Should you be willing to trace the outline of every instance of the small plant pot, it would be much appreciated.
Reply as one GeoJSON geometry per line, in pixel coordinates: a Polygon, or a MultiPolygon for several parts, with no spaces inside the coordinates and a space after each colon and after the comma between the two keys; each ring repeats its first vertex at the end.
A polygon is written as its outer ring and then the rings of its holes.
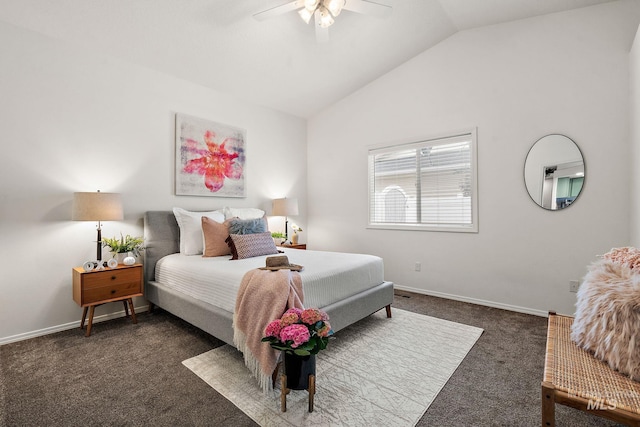
{"type": "Polygon", "coordinates": [[[284,372],[286,376],[286,387],[293,390],[307,390],[309,387],[309,375],[316,375],[316,355],[314,354],[307,356],[299,356],[294,354],[284,353],[284,372]]]}

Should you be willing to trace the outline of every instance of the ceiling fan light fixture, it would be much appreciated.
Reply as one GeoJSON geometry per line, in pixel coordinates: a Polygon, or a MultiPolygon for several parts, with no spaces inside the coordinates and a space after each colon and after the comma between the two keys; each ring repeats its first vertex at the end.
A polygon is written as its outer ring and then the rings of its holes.
{"type": "Polygon", "coordinates": [[[313,13],[318,6],[320,2],[320,0],[305,0],[304,2],[304,6],[309,12],[313,13]]]}
{"type": "Polygon", "coordinates": [[[309,24],[314,12],[309,10],[305,8],[304,8],[299,11],[298,12],[300,16],[306,24],[309,24]]]}
{"type": "Polygon", "coordinates": [[[346,0],[324,0],[324,4],[329,11],[333,16],[333,17],[337,17],[339,15],[346,3],[346,0]]]}
{"type": "Polygon", "coordinates": [[[333,18],[326,7],[322,6],[318,6],[318,12],[320,16],[320,18],[318,24],[321,28],[327,28],[329,27],[335,22],[333,18]]]}

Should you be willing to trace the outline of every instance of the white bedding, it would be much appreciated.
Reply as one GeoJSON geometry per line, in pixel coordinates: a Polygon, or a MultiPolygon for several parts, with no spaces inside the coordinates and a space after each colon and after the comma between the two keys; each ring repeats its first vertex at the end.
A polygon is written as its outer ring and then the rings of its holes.
{"type": "MultiPolygon", "coordinates": [[[[283,248],[291,263],[304,266],[304,270],[300,272],[303,284],[305,307],[323,307],[378,285],[385,281],[382,258],[370,255],[300,250],[283,248]]],[[[249,270],[265,266],[265,256],[232,261],[230,256],[215,257],[187,256],[178,253],[163,257],[156,265],[156,282],[228,311],[234,312],[236,295],[243,276],[249,270]]]]}

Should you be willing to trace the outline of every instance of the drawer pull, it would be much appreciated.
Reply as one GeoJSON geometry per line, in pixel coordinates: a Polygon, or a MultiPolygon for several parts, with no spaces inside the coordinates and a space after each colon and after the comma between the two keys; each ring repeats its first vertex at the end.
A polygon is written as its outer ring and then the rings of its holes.
{"type": "Polygon", "coordinates": [[[116,276],[112,276],[111,279],[111,280],[115,280],[116,278],[116,276]]]}
{"type": "Polygon", "coordinates": [[[111,294],[115,294],[116,292],[115,288],[114,290],[111,290],[111,294]]]}

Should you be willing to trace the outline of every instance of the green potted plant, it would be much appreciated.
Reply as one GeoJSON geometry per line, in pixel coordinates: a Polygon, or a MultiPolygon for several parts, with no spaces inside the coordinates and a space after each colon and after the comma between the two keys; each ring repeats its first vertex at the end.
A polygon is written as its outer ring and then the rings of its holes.
{"type": "Polygon", "coordinates": [[[274,242],[276,245],[280,245],[284,241],[285,237],[284,233],[278,232],[272,232],[271,235],[274,240],[274,242]]]}
{"type": "MultiPolygon", "coordinates": [[[[109,247],[113,257],[116,258],[124,258],[125,256],[132,257],[138,257],[141,251],[145,249],[143,245],[144,241],[142,237],[134,237],[129,235],[123,236],[122,233],[119,239],[117,237],[111,238],[103,238],[103,247],[109,247]]],[[[118,259],[118,263],[122,263],[123,259],[118,259]]]]}

